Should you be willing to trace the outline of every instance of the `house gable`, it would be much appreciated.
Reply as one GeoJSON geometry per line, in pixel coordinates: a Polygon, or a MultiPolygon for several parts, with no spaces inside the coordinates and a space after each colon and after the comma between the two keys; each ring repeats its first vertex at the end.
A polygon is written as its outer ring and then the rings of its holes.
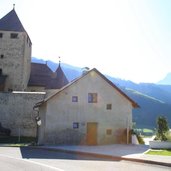
{"type": "Polygon", "coordinates": [[[37,104],[37,107],[40,106],[40,111],[44,108],[45,112],[40,112],[40,117],[44,119],[46,122],[44,126],[45,131],[43,141],[47,143],[51,143],[53,142],[58,143],[77,144],[82,142],[86,143],[85,136],[90,135],[87,132],[88,125],[96,125],[97,140],[97,144],[116,143],[126,142],[126,139],[122,139],[126,134],[126,128],[131,129],[132,121],[132,115],[133,101],[131,100],[118,89],[104,77],[95,69],[93,69],[86,74],[79,78],[75,80],[66,86],[50,97],[41,102],[37,104]],[[92,95],[92,99],[88,97],[92,95]]]}
{"type": "MultiPolygon", "coordinates": [[[[95,77],[98,78],[96,77],[102,78],[100,79],[107,83],[106,85],[112,88],[118,93],[132,104],[132,107],[137,108],[140,106],[135,102],[122,91],[115,85],[102,74],[96,69],[95,68],[91,70],[85,74],[78,78],[74,80],[62,88],[56,93],[55,93],[51,96],[45,99],[41,102],[40,102],[34,106],[39,106],[44,103],[48,101],[54,97],[55,96],[67,89],[67,88],[71,86],[75,86],[79,81],[87,77],[93,78],[90,80],[92,80],[92,84],[97,85],[96,79],[94,79],[95,77]]],[[[91,86],[89,85],[89,81],[88,81],[86,82],[85,83],[86,87],[87,87],[91,86]]],[[[96,86],[94,86],[95,88],[96,90],[96,86]]],[[[102,90],[104,90],[103,88],[102,86],[102,90]]],[[[99,84],[101,84],[100,82],[99,84]]]]}

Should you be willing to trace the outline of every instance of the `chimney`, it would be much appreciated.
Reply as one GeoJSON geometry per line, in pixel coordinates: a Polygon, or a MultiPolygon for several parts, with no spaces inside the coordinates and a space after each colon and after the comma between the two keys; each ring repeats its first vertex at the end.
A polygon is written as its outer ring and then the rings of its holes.
{"type": "Polygon", "coordinates": [[[82,75],[85,75],[90,69],[88,67],[84,67],[83,69],[82,67],[82,75]]]}

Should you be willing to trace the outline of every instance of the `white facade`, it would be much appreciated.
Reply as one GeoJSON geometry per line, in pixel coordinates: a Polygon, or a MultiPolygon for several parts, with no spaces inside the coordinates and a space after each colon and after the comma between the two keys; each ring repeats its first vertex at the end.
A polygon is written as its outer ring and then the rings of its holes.
{"type": "Polygon", "coordinates": [[[123,143],[127,143],[129,140],[128,130],[132,128],[132,110],[133,106],[137,107],[135,102],[130,99],[101,74],[95,69],[93,69],[83,76],[67,86],[66,86],[60,91],[42,103],[39,108],[40,110],[40,116],[42,120],[42,124],[39,131],[39,143],[56,144],[86,144],[93,145],[102,144],[123,143]],[[97,93],[97,103],[88,103],[88,93],[97,93]],[[72,97],[79,99],[77,102],[73,102],[72,97]],[[109,109],[107,109],[107,105],[109,109]]]}

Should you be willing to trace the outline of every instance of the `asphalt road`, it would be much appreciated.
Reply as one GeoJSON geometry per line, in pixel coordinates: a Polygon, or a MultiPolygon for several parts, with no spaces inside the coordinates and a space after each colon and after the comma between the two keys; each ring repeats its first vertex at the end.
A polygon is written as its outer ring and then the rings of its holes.
{"type": "Polygon", "coordinates": [[[117,171],[123,170],[130,171],[128,170],[135,171],[147,171],[152,171],[156,171],[171,170],[171,168],[155,165],[151,165],[140,163],[131,162],[125,161],[109,161],[89,156],[81,155],[74,154],[61,152],[51,151],[39,149],[26,148],[6,147],[0,147],[0,170],[5,171],[18,171],[22,170],[27,171],[40,171],[38,170],[45,171],[50,171],[54,170],[59,171],[114,171],[112,170],[117,171]]]}

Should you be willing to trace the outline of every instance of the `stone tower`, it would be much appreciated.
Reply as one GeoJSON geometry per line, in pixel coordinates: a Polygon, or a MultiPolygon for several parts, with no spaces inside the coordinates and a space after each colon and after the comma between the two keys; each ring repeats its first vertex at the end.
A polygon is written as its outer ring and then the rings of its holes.
{"type": "Polygon", "coordinates": [[[22,91],[26,90],[28,82],[30,75],[31,52],[32,44],[30,39],[28,35],[16,13],[14,7],[10,12],[0,19],[0,91],[22,91]]]}

